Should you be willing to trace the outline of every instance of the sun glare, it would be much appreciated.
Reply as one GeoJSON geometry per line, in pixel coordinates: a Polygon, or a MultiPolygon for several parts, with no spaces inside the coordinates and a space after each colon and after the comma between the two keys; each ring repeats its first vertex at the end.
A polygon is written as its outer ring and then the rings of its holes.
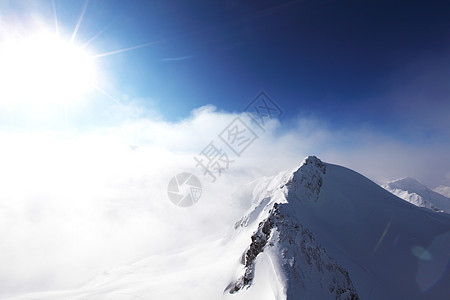
{"type": "Polygon", "coordinates": [[[94,86],[96,73],[95,65],[91,56],[81,48],[59,37],[53,33],[41,32],[41,33],[12,38],[2,42],[0,46],[0,83],[2,87],[0,91],[0,101],[6,103],[34,104],[69,103],[79,101],[94,86]]]}

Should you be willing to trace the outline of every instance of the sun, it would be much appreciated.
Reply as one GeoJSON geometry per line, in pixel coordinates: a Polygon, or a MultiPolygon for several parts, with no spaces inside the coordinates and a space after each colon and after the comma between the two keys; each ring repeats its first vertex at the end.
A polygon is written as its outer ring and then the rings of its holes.
{"type": "Polygon", "coordinates": [[[76,42],[79,30],[83,22],[84,16],[88,8],[89,0],[86,0],[72,33],[62,26],[64,22],[58,18],[56,2],[52,0],[53,20],[53,26],[50,25],[50,20],[38,14],[32,17],[24,18],[13,17],[2,20],[0,12],[0,107],[13,107],[33,111],[37,107],[45,109],[54,104],[63,104],[67,111],[68,105],[87,100],[89,91],[95,90],[115,103],[120,104],[119,100],[107,91],[100,87],[98,81],[105,82],[105,72],[98,72],[96,61],[105,57],[127,52],[154,44],[156,42],[150,42],[110,51],[103,51],[96,53],[89,50],[88,46],[106,31],[107,27],[97,32],[83,44],[79,45],[76,42]]]}
{"type": "Polygon", "coordinates": [[[56,33],[43,31],[41,32],[18,36],[4,40],[0,44],[0,86],[0,101],[8,103],[31,104],[37,104],[70,103],[80,101],[94,87],[97,73],[93,57],[84,49],[67,40],[60,38],[56,33]]]}

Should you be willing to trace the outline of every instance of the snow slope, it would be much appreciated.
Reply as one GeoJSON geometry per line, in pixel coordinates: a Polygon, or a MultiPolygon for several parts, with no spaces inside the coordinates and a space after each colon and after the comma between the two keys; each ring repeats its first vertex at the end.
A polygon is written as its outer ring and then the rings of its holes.
{"type": "Polygon", "coordinates": [[[82,287],[69,291],[48,292],[21,296],[14,299],[251,299],[447,299],[450,294],[450,275],[447,267],[450,253],[450,216],[417,207],[400,199],[358,173],[343,167],[324,163],[315,157],[309,157],[294,171],[283,172],[273,177],[263,178],[252,183],[251,208],[230,230],[229,234],[221,239],[197,241],[190,247],[150,257],[140,262],[101,274],[82,287]]]}
{"type": "Polygon", "coordinates": [[[388,183],[382,186],[387,190],[391,192],[401,198],[417,206],[427,208],[439,212],[443,212],[450,213],[450,199],[437,192],[430,189],[418,181],[409,177],[399,179],[388,183]]]}

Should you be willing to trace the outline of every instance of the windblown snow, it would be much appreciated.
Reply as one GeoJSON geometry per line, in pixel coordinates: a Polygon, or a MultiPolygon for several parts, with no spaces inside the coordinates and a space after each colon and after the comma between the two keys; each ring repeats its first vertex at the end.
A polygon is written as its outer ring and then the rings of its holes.
{"type": "Polygon", "coordinates": [[[20,296],[14,299],[225,299],[447,299],[450,294],[450,274],[448,267],[450,248],[450,216],[419,208],[397,197],[358,173],[340,166],[325,163],[311,155],[299,167],[270,178],[262,178],[251,183],[250,208],[237,223],[230,227],[229,234],[219,239],[205,239],[190,247],[152,256],[131,265],[104,272],[86,284],[74,290],[38,293],[20,296]]]}

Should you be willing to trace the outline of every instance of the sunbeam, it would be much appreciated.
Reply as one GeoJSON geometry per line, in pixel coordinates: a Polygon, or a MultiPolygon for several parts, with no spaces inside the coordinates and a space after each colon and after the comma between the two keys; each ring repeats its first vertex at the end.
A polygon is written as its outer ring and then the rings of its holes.
{"type": "Polygon", "coordinates": [[[52,5],[53,15],[55,30],[58,37],[60,36],[60,34],[58,20],[56,8],[56,5],[55,0],[52,0],[52,5]]]}
{"type": "Polygon", "coordinates": [[[139,45],[121,49],[103,53],[99,54],[93,56],[93,58],[96,58],[108,56],[122,53],[134,50],[145,47],[155,44],[159,43],[161,41],[158,41],[154,42],[150,42],[139,45]]]}
{"type": "Polygon", "coordinates": [[[70,42],[73,43],[75,39],[82,21],[85,13],[87,9],[89,2],[89,0],[86,0],[83,7],[82,11],[78,19],[76,26],[70,39],[70,42]]]}
{"type": "Polygon", "coordinates": [[[95,89],[105,96],[111,100],[115,103],[121,105],[123,104],[113,96],[104,90],[102,89],[98,86],[94,84],[93,86],[94,88],[95,89]]]}
{"type": "Polygon", "coordinates": [[[86,47],[94,41],[108,29],[112,22],[106,26],[98,32],[86,42],[81,46],[81,48],[85,48],[86,47]]]}

